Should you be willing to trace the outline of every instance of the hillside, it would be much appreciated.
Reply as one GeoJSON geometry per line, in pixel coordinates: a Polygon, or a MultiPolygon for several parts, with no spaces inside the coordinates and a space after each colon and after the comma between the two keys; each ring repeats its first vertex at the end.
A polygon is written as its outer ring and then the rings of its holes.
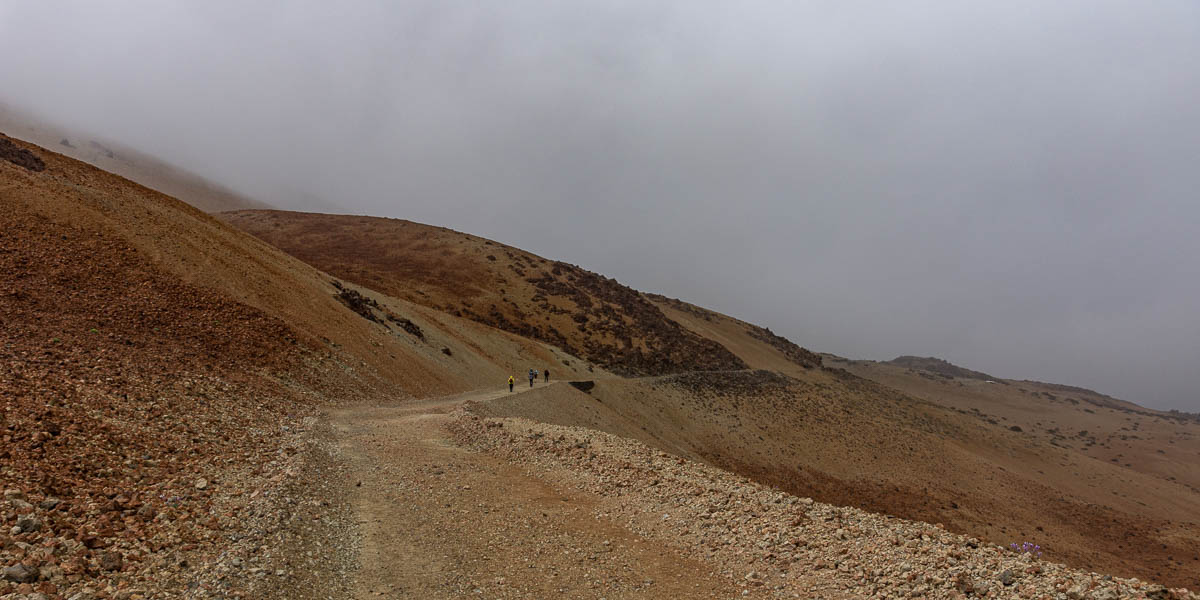
{"type": "Polygon", "coordinates": [[[641,294],[613,280],[569,264],[553,261],[485,239],[447,229],[395,219],[273,211],[241,211],[219,215],[227,222],[328,273],[382,293],[529,338],[546,342],[615,372],[628,375],[652,375],[697,370],[744,369],[745,364],[719,344],[691,332],[663,315],[662,311],[641,294]]]}
{"type": "Polygon", "coordinates": [[[988,374],[960,367],[942,359],[931,357],[901,356],[886,363],[911,370],[923,372],[949,379],[959,378],[966,379],[975,379],[987,381],[995,381],[999,379],[988,374]]]}
{"type": "Polygon", "coordinates": [[[637,292],[599,275],[466,234],[397,220],[255,211],[212,216],[153,190],[27,142],[0,136],[0,353],[0,480],[0,597],[214,597],[339,598],[389,595],[539,597],[557,594],[646,598],[905,595],[1066,594],[1071,597],[1189,596],[1045,563],[987,545],[1040,542],[1050,560],[1093,571],[1199,587],[1200,500],[1195,469],[1200,423],[1066,386],[935,375],[925,370],[816,354],[762,327],[670,298],[637,292]],[[532,367],[553,370],[555,380],[508,392],[503,381],[532,367]],[[632,470],[647,455],[655,466],[632,470]]]}
{"type": "Polygon", "coordinates": [[[214,212],[252,208],[265,208],[266,204],[218,185],[184,169],[169,164],[157,158],[110,141],[104,140],[89,134],[50,124],[23,111],[0,105],[0,131],[31,142],[130,180],[183,201],[206,212],[214,212]]]}
{"type": "Polygon", "coordinates": [[[993,383],[971,380],[976,378],[929,378],[919,371],[897,368],[891,364],[826,357],[826,361],[858,375],[989,424],[1017,431],[1029,439],[1135,472],[1178,484],[1200,494],[1200,462],[1193,457],[1200,456],[1200,421],[1191,415],[1152,410],[1084,388],[1039,382],[995,379],[993,383]]]}
{"type": "MultiPolygon", "coordinates": [[[[1196,586],[1193,545],[1200,541],[1200,499],[1188,481],[1134,472],[1096,456],[1072,454],[1052,438],[1038,439],[998,418],[982,417],[967,407],[930,401],[885,381],[883,386],[851,373],[843,362],[813,353],[766,329],[674,299],[635,292],[601,277],[474,236],[406,221],[261,211],[222,214],[227,221],[345,279],[434,308],[573,349],[621,374],[668,375],[631,380],[594,377],[589,390],[558,389],[497,400],[476,409],[483,415],[508,418],[525,417],[559,425],[587,427],[629,437],[682,456],[730,470],[801,496],[934,523],[1000,544],[1029,540],[1043,543],[1057,559],[1086,568],[1196,586]],[[632,362],[606,342],[616,322],[635,341],[638,331],[678,331],[670,339],[702,340],[735,357],[729,368],[670,360],[656,369],[641,368],[662,338],[634,342],[646,351],[632,362]],[[544,324],[561,315],[605,323],[606,327],[553,327],[554,335],[544,324]],[[1131,543],[1143,549],[1134,555],[1125,550],[1131,543]]],[[[987,375],[934,359],[901,359],[916,368],[888,366],[921,380],[1006,388],[987,375]]],[[[1178,443],[1190,442],[1195,432],[1181,428],[1178,443]]],[[[1186,460],[1186,444],[1175,460],[1186,460]]]]}
{"type": "MultiPolygon", "coordinates": [[[[320,407],[348,403],[391,403],[494,385],[532,365],[554,364],[563,376],[580,375],[577,358],[550,347],[338,281],[170,197],[25,142],[0,135],[0,369],[0,476],[5,497],[0,502],[0,597],[27,588],[54,598],[68,598],[86,587],[112,598],[117,587],[154,591],[152,597],[181,597],[196,585],[218,595],[243,591],[255,582],[229,577],[232,566],[217,559],[248,545],[281,544],[298,547],[334,534],[334,517],[295,530],[289,503],[310,501],[312,490],[298,484],[297,475],[331,459],[318,443],[320,407]]],[[[278,569],[291,570],[277,554],[278,569]]]]}

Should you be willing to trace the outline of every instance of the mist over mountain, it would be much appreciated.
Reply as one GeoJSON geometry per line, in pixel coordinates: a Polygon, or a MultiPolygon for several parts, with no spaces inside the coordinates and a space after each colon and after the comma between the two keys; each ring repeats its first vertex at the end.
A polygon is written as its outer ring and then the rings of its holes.
{"type": "Polygon", "coordinates": [[[275,207],[407,218],[485,236],[771,327],[808,348],[880,361],[902,355],[935,356],[1001,377],[1076,384],[1156,408],[1200,409],[1191,371],[1199,356],[1200,218],[1195,148],[1200,147],[1200,6],[1184,2],[812,4],[657,2],[513,2],[496,5],[444,2],[289,3],[286,8],[229,2],[0,2],[0,50],[11,59],[0,68],[0,100],[69,129],[93,132],[275,207]]]}

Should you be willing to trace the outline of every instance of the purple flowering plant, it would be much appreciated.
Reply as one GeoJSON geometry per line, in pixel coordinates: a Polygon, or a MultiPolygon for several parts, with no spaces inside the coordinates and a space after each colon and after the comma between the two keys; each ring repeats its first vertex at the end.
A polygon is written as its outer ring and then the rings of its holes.
{"type": "Polygon", "coordinates": [[[1041,546],[1028,542],[1024,542],[1020,544],[1014,542],[1008,546],[1013,551],[1019,553],[1027,553],[1036,558],[1040,558],[1042,554],[1041,546]]]}

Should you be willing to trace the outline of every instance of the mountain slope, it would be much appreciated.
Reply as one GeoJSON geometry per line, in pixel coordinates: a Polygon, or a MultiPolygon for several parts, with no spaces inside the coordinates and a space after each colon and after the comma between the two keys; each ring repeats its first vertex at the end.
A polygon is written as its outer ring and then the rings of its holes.
{"type": "Polygon", "coordinates": [[[926,372],[949,379],[958,378],[992,381],[999,379],[988,374],[963,368],[938,358],[932,357],[901,356],[887,362],[889,364],[913,370],[926,372]]]}
{"type": "MultiPolygon", "coordinates": [[[[583,275],[498,243],[443,229],[403,221],[355,217],[252,211],[221,215],[227,221],[293,253],[307,262],[368,287],[402,295],[426,306],[585,351],[593,361],[607,360],[619,372],[669,375],[637,379],[590,377],[586,392],[565,388],[500,399],[476,409],[487,416],[532,418],[556,424],[587,427],[637,439],[681,456],[701,460],[792,492],[830,502],[931,522],[1001,544],[1030,540],[1048,547],[1056,559],[1087,568],[1192,585],[1196,559],[1189,548],[1200,541],[1200,498],[1187,483],[1128,470],[1069,450],[959,406],[938,403],[850,374],[843,362],[812,353],[766,329],[674,299],[620,289],[624,302],[613,302],[597,316],[622,323],[634,340],[641,322],[631,314],[635,296],[655,310],[636,308],[639,315],[678,326],[686,334],[718,346],[737,360],[730,369],[671,360],[661,369],[641,369],[618,353],[595,353],[612,339],[607,328],[576,327],[565,340],[546,334],[545,323],[555,316],[580,314],[579,289],[597,306],[596,287],[617,287],[613,281],[578,285],[583,275]],[[479,311],[480,303],[500,315],[490,319],[479,311]],[[1131,543],[1143,549],[1134,555],[1125,550],[1131,543]]],[[[962,385],[1009,387],[987,383],[989,376],[927,359],[920,364],[970,377],[962,385]]],[[[955,376],[921,370],[933,380],[947,381],[955,376]]]]}
{"type": "MultiPolygon", "coordinates": [[[[496,385],[529,366],[553,364],[562,376],[580,375],[579,359],[555,348],[341,282],[177,200],[32,144],[0,136],[0,387],[0,569],[0,597],[13,593],[71,597],[89,587],[113,598],[118,584],[158,597],[180,597],[199,586],[210,595],[231,596],[257,584],[219,557],[271,544],[300,548],[303,541],[328,539],[351,525],[330,517],[295,528],[295,502],[310,502],[296,475],[331,459],[314,441],[320,406],[365,402],[384,404],[496,385]]],[[[330,482],[323,474],[308,480],[324,486],[330,482]]]]}
{"type": "MultiPolygon", "coordinates": [[[[541,387],[474,407],[484,416],[519,417],[608,431],[805,496],[931,522],[997,543],[1039,541],[1052,559],[1091,569],[1195,586],[1200,507],[1189,465],[1198,434],[1192,422],[1062,386],[963,378],[816,355],[763,328],[670,298],[639,293],[600,276],[472,236],[403,221],[265,212],[234,213],[227,218],[295,251],[310,265],[174,199],[33,145],[13,140],[0,163],[3,239],[0,248],[0,313],[5,361],[0,366],[4,481],[15,493],[3,501],[0,560],[39,569],[34,583],[73,593],[85,584],[114,585],[123,577],[141,585],[200,586],[211,595],[230,595],[256,583],[218,556],[252,557],[260,565],[287,558],[287,597],[306,597],[323,588],[322,571],[299,554],[270,558],[252,553],[254,547],[309,548],[353,527],[336,505],[348,495],[331,454],[326,471],[312,469],[299,432],[319,426],[316,405],[355,403],[380,405],[500,386],[507,377],[534,366],[579,384],[541,387]],[[1153,468],[1109,460],[1095,447],[1121,454],[1135,447],[1153,468]],[[309,498],[298,480],[300,472],[332,493],[309,498]],[[1067,429],[1092,418],[1104,437],[1067,429]],[[1166,453],[1151,463],[1151,431],[1166,453]],[[614,376],[603,365],[625,374],[662,374],[636,378],[614,376]],[[290,534],[278,523],[300,521],[290,534]]],[[[438,465],[410,464],[428,485],[436,485],[438,465]]],[[[376,447],[372,433],[356,431],[364,447],[376,447]]],[[[0,582],[0,596],[18,587],[0,582]]]]}
{"type": "Polygon", "coordinates": [[[1194,493],[1200,493],[1200,420],[1194,415],[1153,410],[1082,388],[1031,381],[993,379],[991,384],[974,377],[933,376],[918,369],[901,368],[890,362],[852,361],[830,356],[825,359],[830,364],[991,425],[1017,431],[1027,438],[1096,461],[1180,485],[1194,493]]]}
{"type": "Polygon", "coordinates": [[[552,261],[475,236],[396,219],[274,211],[240,211],[220,215],[225,221],[274,245],[321,270],[379,292],[555,345],[615,372],[632,375],[651,375],[696,370],[744,369],[745,364],[725,348],[678,325],[642,295],[610,279],[568,264],[552,261]]]}
{"type": "Polygon", "coordinates": [[[102,169],[183,201],[206,212],[214,212],[252,208],[265,208],[267,204],[249,198],[147,154],[83,133],[52,125],[21,111],[0,105],[0,131],[31,142],[102,169]]]}

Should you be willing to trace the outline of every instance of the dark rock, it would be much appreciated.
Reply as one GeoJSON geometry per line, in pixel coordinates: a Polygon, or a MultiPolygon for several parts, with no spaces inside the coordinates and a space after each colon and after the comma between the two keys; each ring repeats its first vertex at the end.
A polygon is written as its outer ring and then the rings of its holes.
{"type": "Polygon", "coordinates": [[[1160,585],[1152,585],[1145,591],[1147,599],[1158,600],[1167,600],[1172,597],[1169,589],[1160,585]]]}
{"type": "Polygon", "coordinates": [[[1015,578],[1011,570],[1005,570],[1000,574],[999,579],[1002,585],[1007,586],[1011,586],[1014,582],[1015,578]]]}
{"type": "Polygon", "coordinates": [[[119,552],[113,551],[109,551],[101,554],[98,561],[101,569],[105,571],[118,571],[122,569],[123,565],[123,557],[119,552]]]}
{"type": "Polygon", "coordinates": [[[39,172],[45,170],[45,165],[42,159],[29,150],[20,147],[7,138],[0,137],[0,159],[6,160],[31,171],[39,172]]]}
{"type": "Polygon", "coordinates": [[[32,583],[36,581],[38,576],[37,570],[23,564],[17,564],[3,568],[2,579],[16,583],[32,583]]]}
{"type": "MultiPolygon", "coordinates": [[[[402,329],[411,335],[423,341],[425,340],[424,334],[420,327],[407,318],[398,317],[390,313],[386,316],[388,320],[401,326],[402,329]]],[[[443,352],[449,354],[448,349],[443,349],[443,352]]]]}
{"type": "Polygon", "coordinates": [[[42,523],[38,518],[29,516],[18,519],[16,525],[22,533],[27,533],[39,531],[42,527],[42,523]]]}
{"type": "Polygon", "coordinates": [[[382,324],[384,323],[375,313],[373,309],[382,309],[375,300],[365,296],[354,290],[343,287],[341,283],[335,280],[333,284],[340,291],[334,297],[350,309],[364,318],[370,321],[382,324]]]}

